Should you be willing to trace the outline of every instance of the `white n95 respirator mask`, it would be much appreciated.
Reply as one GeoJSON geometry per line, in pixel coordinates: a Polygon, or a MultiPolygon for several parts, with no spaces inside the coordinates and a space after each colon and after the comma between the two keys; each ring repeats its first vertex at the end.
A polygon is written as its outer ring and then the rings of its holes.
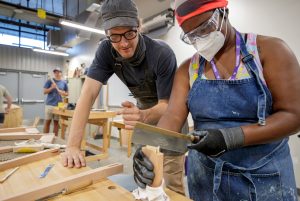
{"type": "MultiPolygon", "coordinates": [[[[218,52],[223,46],[225,41],[225,37],[223,33],[221,31],[225,16],[225,9],[224,7],[224,12],[221,24],[219,29],[216,30],[211,32],[205,36],[197,37],[194,40],[193,45],[196,50],[197,50],[198,54],[205,58],[207,61],[211,61],[218,52]]],[[[227,32],[227,25],[226,27],[226,34],[227,32]]]]}

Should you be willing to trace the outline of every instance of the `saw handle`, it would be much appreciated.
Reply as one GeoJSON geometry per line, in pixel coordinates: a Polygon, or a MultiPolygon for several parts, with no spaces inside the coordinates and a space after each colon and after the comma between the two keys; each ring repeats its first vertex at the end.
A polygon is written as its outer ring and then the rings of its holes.
{"type": "Polygon", "coordinates": [[[190,141],[195,144],[199,142],[200,140],[200,136],[189,134],[190,141]]]}

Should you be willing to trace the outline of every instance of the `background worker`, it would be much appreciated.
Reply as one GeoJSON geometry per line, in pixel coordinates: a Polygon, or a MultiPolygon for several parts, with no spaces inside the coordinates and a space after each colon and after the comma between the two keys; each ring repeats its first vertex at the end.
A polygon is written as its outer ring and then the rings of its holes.
{"type": "Polygon", "coordinates": [[[0,128],[4,126],[3,125],[5,118],[5,114],[8,114],[11,107],[12,102],[12,98],[7,89],[2,85],[0,85],[0,128]],[[4,99],[6,99],[7,105],[4,109],[4,99]]]}
{"type": "Polygon", "coordinates": [[[179,131],[190,111],[193,118],[195,131],[193,134],[199,136],[200,140],[188,146],[189,150],[187,175],[189,192],[192,199],[196,201],[237,200],[262,200],[266,201],[281,200],[298,200],[292,161],[288,144],[288,137],[300,130],[300,66],[295,56],[286,43],[277,38],[249,33],[241,33],[231,26],[228,17],[227,0],[175,0],[175,6],[176,18],[183,31],[181,39],[195,48],[197,53],[181,65],[176,73],[172,92],[167,110],[158,123],[159,127],[175,131],[179,131]]]}
{"type": "MultiPolygon", "coordinates": [[[[66,152],[62,154],[62,161],[64,166],[70,167],[74,166],[78,168],[86,165],[85,160],[80,151],[80,147],[85,127],[91,107],[99,93],[103,84],[106,84],[109,78],[115,73],[119,78],[129,89],[137,101],[137,105],[127,101],[122,104],[123,109],[119,112],[123,117],[127,129],[132,129],[138,121],[152,124],[156,124],[161,116],[165,111],[167,107],[173,80],[177,66],[175,55],[168,45],[159,40],[154,40],[141,34],[137,8],[133,1],[129,0],[109,0],[102,3],[101,9],[103,24],[107,39],[102,41],[99,46],[92,64],[90,67],[82,89],[81,94],[76,106],[70,129],[66,152]]],[[[164,163],[168,165],[164,170],[165,183],[171,189],[180,193],[184,193],[182,184],[184,156],[176,153],[166,153],[164,163]]],[[[136,181],[138,179],[135,174],[136,181]]]]}
{"type": "Polygon", "coordinates": [[[57,137],[58,135],[58,124],[59,118],[58,116],[53,114],[52,111],[54,107],[58,106],[58,102],[63,102],[62,96],[68,96],[68,88],[67,83],[66,81],[62,79],[62,73],[60,68],[56,68],[53,70],[54,78],[47,80],[44,86],[44,94],[47,94],[45,110],[45,114],[44,133],[49,133],[51,121],[53,120],[53,131],[57,137]]]}

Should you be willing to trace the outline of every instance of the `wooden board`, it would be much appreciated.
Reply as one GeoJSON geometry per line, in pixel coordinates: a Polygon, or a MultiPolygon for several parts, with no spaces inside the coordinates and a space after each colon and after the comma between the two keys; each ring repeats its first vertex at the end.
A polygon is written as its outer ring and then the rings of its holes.
{"type": "Polygon", "coordinates": [[[28,134],[25,132],[16,132],[12,133],[1,133],[0,136],[0,140],[21,140],[36,139],[36,140],[40,139],[43,135],[44,134],[28,134]]]}
{"type": "Polygon", "coordinates": [[[58,155],[59,153],[59,149],[51,149],[47,150],[31,154],[21,157],[13,159],[8,161],[2,162],[0,162],[0,171],[4,171],[4,170],[22,165],[47,158],[58,155]]]}
{"type": "Polygon", "coordinates": [[[151,186],[153,187],[157,187],[161,186],[162,182],[163,174],[163,153],[159,152],[159,147],[148,146],[148,145],[142,148],[143,153],[147,156],[152,163],[154,167],[154,169],[153,171],[155,175],[153,182],[151,186]]]}
{"type": "Polygon", "coordinates": [[[5,153],[12,152],[13,150],[13,146],[3,146],[5,147],[0,147],[0,154],[5,153]]]}
{"type": "MultiPolygon", "coordinates": [[[[104,179],[80,191],[78,191],[68,195],[63,195],[59,196],[51,200],[60,201],[93,201],[97,200],[102,201],[136,201],[132,195],[132,194],[122,187],[112,182],[112,181],[108,179],[104,179]]],[[[166,189],[166,193],[169,197],[171,201],[192,201],[182,195],[172,191],[168,189],[166,189]]]]}
{"type": "Polygon", "coordinates": [[[34,127],[29,127],[25,129],[25,132],[29,134],[36,134],[40,133],[38,129],[34,127]]]}
{"type": "MultiPolygon", "coordinates": [[[[16,195],[21,192],[24,192],[37,187],[48,184],[59,179],[71,176],[77,174],[81,173],[90,169],[89,167],[84,167],[79,169],[75,168],[66,168],[61,165],[59,156],[54,156],[41,160],[37,160],[34,162],[24,165],[23,165],[2,184],[0,186],[0,190],[1,200],[5,197],[16,195]],[[51,169],[46,177],[42,179],[38,178],[48,164],[54,164],[53,168],[51,169]]],[[[115,201],[133,201],[135,200],[130,192],[118,185],[108,179],[102,179],[92,185],[86,187],[70,194],[66,195],[60,195],[50,200],[69,201],[92,201],[96,200],[115,201]]],[[[172,201],[191,201],[187,198],[170,190],[166,189],[166,192],[172,201]]],[[[0,173],[0,178],[7,174],[11,169],[8,169],[0,173]]]]}
{"type": "MultiPolygon", "coordinates": [[[[68,191],[80,190],[82,188],[90,185],[102,179],[115,174],[121,173],[123,170],[123,165],[119,163],[109,165],[105,166],[94,169],[87,170],[80,173],[76,174],[66,177],[62,177],[58,179],[49,181],[49,183],[42,184],[40,185],[16,194],[10,195],[2,200],[11,201],[35,200],[40,199],[53,194],[65,191],[68,193],[68,191]]],[[[54,165],[59,165],[58,163],[54,165]]]]}
{"type": "Polygon", "coordinates": [[[6,133],[21,132],[25,132],[26,131],[26,127],[17,127],[15,128],[2,128],[0,129],[0,133],[6,133]]]}
{"type": "MultiPolygon", "coordinates": [[[[90,113],[88,119],[90,120],[94,119],[107,118],[112,118],[116,116],[116,112],[110,111],[90,111],[90,113]]],[[[59,110],[58,108],[54,108],[53,110],[53,114],[69,117],[73,117],[74,110],[59,110]]]]}
{"type": "Polygon", "coordinates": [[[51,143],[52,144],[54,140],[55,136],[54,133],[49,134],[51,133],[47,134],[44,134],[39,140],[43,143],[51,143]]]}
{"type": "MultiPolygon", "coordinates": [[[[33,162],[23,165],[15,165],[20,166],[19,170],[12,175],[0,186],[0,195],[3,195],[3,197],[6,197],[20,193],[32,188],[40,186],[64,177],[79,173],[88,169],[83,168],[81,169],[70,169],[63,167],[60,163],[60,157],[57,155],[52,157],[46,158],[42,160],[36,160],[33,162]],[[42,173],[48,164],[55,164],[46,177],[42,179],[39,179],[40,174],[42,173]]],[[[10,167],[11,169],[4,170],[6,171],[1,170],[0,177],[2,177],[8,173],[13,167],[10,167]]]]}

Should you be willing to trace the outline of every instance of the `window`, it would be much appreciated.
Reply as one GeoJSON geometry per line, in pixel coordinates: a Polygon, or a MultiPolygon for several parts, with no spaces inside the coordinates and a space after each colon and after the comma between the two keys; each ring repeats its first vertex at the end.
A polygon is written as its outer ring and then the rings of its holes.
{"type": "Polygon", "coordinates": [[[31,1],[23,0],[1,0],[8,3],[15,4],[25,7],[37,10],[35,9],[41,8],[47,11],[47,13],[51,13],[57,15],[63,16],[63,10],[64,0],[29,0],[31,1]]]}
{"type": "Polygon", "coordinates": [[[60,30],[58,29],[60,28],[51,26],[38,24],[33,22],[29,22],[22,20],[15,19],[2,16],[0,16],[0,44],[15,46],[31,48],[36,48],[49,49],[47,48],[46,39],[46,35],[48,30],[60,30]]]}

